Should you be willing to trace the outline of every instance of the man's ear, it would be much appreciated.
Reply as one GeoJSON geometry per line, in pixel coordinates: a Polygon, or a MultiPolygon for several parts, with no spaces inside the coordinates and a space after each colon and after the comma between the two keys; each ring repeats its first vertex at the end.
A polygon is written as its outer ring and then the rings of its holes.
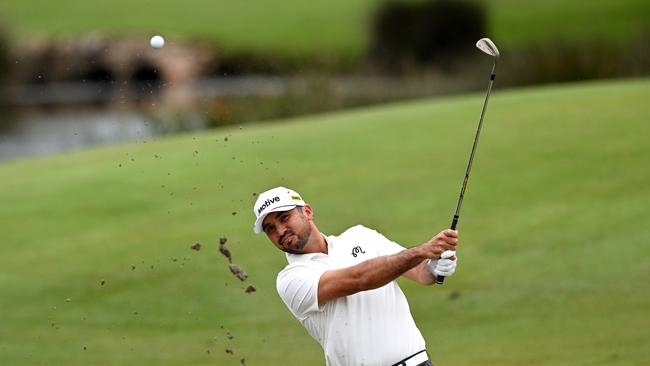
{"type": "Polygon", "coordinates": [[[303,206],[303,212],[307,219],[312,220],[313,220],[314,216],[313,215],[313,211],[312,207],[308,204],[305,204],[305,206],[303,206]]]}

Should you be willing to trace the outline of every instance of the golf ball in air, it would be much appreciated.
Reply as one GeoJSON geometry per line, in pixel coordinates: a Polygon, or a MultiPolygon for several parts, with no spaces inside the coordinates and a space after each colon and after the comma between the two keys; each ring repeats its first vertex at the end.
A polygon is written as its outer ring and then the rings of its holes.
{"type": "Polygon", "coordinates": [[[165,42],[163,37],[159,36],[160,35],[156,35],[152,37],[150,41],[150,44],[152,48],[159,49],[163,47],[165,42]]]}

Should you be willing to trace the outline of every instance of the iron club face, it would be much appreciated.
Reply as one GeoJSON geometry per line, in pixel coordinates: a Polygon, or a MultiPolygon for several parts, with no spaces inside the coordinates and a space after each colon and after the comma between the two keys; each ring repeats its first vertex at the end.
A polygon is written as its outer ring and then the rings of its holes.
{"type": "Polygon", "coordinates": [[[498,61],[500,54],[495,44],[488,38],[483,38],[476,42],[476,47],[483,52],[491,56],[496,58],[498,61]]]}

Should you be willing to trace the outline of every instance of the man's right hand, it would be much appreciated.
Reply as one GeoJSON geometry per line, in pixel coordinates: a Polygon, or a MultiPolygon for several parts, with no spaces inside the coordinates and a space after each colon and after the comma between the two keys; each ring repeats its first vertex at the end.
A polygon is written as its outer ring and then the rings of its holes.
{"type": "Polygon", "coordinates": [[[442,231],[425,243],[420,246],[423,250],[426,257],[433,260],[439,259],[441,257],[442,253],[448,250],[455,251],[458,243],[458,232],[455,230],[447,229],[442,231]]]}

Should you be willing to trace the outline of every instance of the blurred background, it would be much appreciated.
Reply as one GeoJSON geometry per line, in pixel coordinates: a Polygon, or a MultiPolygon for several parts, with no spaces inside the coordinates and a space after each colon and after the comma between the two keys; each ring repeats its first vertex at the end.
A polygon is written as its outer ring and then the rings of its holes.
{"type": "Polygon", "coordinates": [[[324,365],[322,350],[291,315],[275,291],[275,277],[287,261],[263,236],[253,236],[251,208],[259,192],[281,184],[297,190],[314,208],[318,227],[328,235],[360,223],[407,247],[420,244],[450,224],[475,132],[493,60],[473,47],[479,38],[490,37],[502,53],[459,225],[461,244],[458,272],[442,286],[424,287],[399,279],[435,365],[650,365],[650,262],[650,184],[650,123],[650,6],[647,0],[535,1],[491,0],[222,1],[193,0],[35,1],[2,0],[0,10],[0,365],[324,365]],[[232,253],[232,262],[249,273],[246,279],[234,277],[220,248],[223,241],[232,253]],[[154,34],[165,38],[162,49],[149,46],[154,34]]]}
{"type": "Polygon", "coordinates": [[[69,0],[53,3],[30,1],[3,1],[0,5],[0,109],[0,159],[6,160],[122,141],[129,141],[182,131],[199,130],[400,100],[477,91],[484,88],[485,60],[473,47],[476,40],[488,34],[505,55],[499,69],[499,87],[505,87],[646,75],[650,69],[650,12],[646,2],[637,0],[564,2],[558,1],[389,1],[367,0],[307,4],[297,1],[260,2],[190,1],[182,5],[169,1],[118,1],[108,4],[69,0]],[[148,39],[157,33],[165,37],[167,44],[162,50],[148,47],[148,39]]]}

